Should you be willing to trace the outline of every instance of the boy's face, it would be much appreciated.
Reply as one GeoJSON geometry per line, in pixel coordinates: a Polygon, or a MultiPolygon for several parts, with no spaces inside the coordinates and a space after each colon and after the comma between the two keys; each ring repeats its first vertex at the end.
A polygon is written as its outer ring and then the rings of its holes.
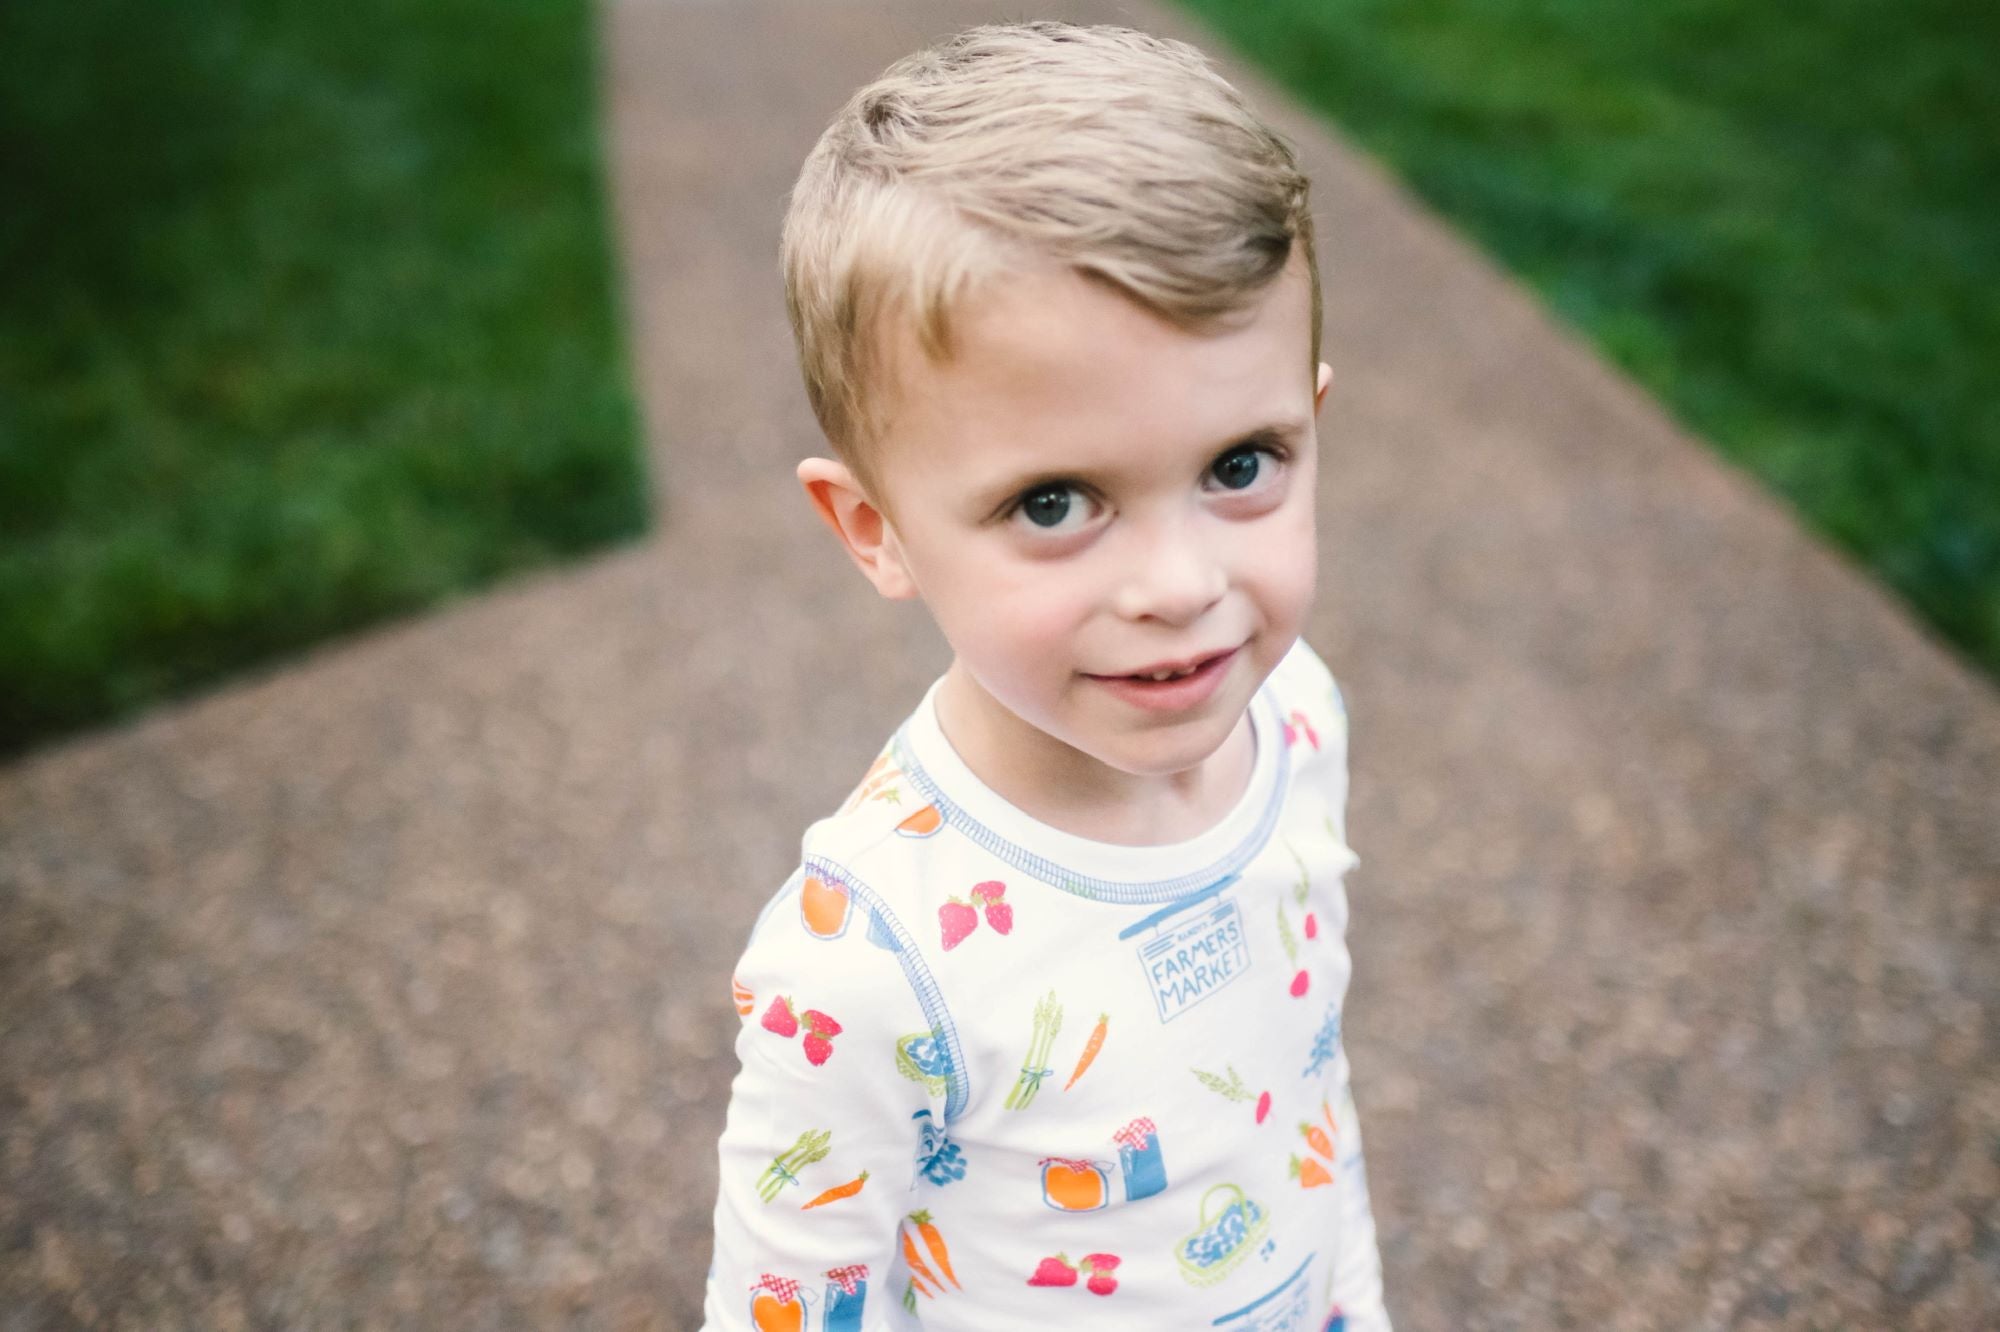
{"type": "Polygon", "coordinates": [[[954,357],[934,365],[907,343],[895,352],[901,380],[874,466],[878,501],[847,501],[863,540],[833,512],[839,498],[814,482],[845,470],[819,460],[800,469],[809,491],[885,596],[921,595],[951,646],[962,725],[1027,771],[1079,755],[1135,777],[1185,772],[1216,752],[1240,720],[1254,692],[1297,638],[1314,589],[1316,417],[1331,371],[1308,367],[1310,300],[1303,265],[1297,259],[1242,321],[1211,335],[1184,332],[1112,290],[1065,270],[1009,281],[959,319],[954,357]],[[1162,683],[1140,677],[1192,665],[1194,674],[1162,683]]]}

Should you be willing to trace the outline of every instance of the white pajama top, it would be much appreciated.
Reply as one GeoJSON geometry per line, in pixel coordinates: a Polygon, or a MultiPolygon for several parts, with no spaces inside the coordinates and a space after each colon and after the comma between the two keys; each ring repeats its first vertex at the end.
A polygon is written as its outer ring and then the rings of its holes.
{"type": "Polygon", "coordinates": [[[801,865],[764,909],[734,975],[740,1064],[720,1145],[720,1185],[704,1320],[713,1332],[856,1332],[1074,1327],[1100,1329],[1222,1328],[1227,1332],[1377,1332],[1388,1328],[1341,1021],[1350,970],[1343,875],[1357,862],[1344,837],[1347,721],[1340,693],[1319,658],[1300,641],[1263,685],[1250,706],[1257,755],[1248,789],[1220,824],[1179,845],[1131,847],[1095,842],[1042,825],[989,790],[958,758],[935,720],[935,684],[840,810],[807,830],[801,865]]]}

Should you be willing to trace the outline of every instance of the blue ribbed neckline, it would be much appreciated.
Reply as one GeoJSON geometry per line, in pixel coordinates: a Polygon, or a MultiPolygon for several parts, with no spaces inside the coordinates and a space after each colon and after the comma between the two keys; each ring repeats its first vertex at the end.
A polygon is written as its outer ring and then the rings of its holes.
{"type": "Polygon", "coordinates": [[[1249,709],[1256,749],[1250,782],[1235,807],[1218,823],[1186,842],[1162,846],[1128,846],[1094,841],[1048,826],[1004,799],[971,772],[951,746],[936,718],[935,700],[941,680],[930,687],[919,706],[894,736],[895,759],[910,784],[942,814],[946,828],[968,838],[1013,868],[1061,890],[1086,899],[1121,905],[1160,903],[1179,899],[1241,872],[1270,841],[1283,807],[1290,776],[1277,703],[1268,681],[1258,690],[1249,709]],[[1179,860],[1187,866],[1171,873],[1134,876],[1116,870],[1121,863],[1159,868],[1179,860]]]}

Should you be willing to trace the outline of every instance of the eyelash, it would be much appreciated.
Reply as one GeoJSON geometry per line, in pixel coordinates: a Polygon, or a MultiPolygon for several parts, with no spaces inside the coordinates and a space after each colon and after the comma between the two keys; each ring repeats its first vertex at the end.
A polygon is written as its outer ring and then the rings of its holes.
{"type": "MultiPolygon", "coordinates": [[[[1007,502],[1005,510],[1000,510],[1000,522],[1011,522],[1029,499],[1047,490],[1075,490],[1080,494],[1087,489],[1076,481],[1057,478],[1030,487],[1007,502]]],[[[1277,444],[1237,444],[1215,455],[1216,459],[1208,465],[1207,476],[1216,470],[1216,462],[1247,452],[1262,454],[1274,462],[1288,462],[1291,453],[1277,444]]],[[[1256,487],[1255,481],[1243,490],[1256,487]]]]}

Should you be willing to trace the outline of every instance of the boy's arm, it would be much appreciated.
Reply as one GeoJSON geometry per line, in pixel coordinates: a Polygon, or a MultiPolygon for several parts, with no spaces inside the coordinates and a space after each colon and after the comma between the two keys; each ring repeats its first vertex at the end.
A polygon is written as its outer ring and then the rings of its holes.
{"type": "Polygon", "coordinates": [[[1334,1102],[1337,1133],[1335,1186],[1340,1216],[1340,1232],[1334,1267],[1333,1300],[1344,1321],[1338,1324],[1342,1332],[1390,1332],[1390,1323],[1383,1300],[1381,1270],[1375,1225],[1367,1186],[1362,1139],[1352,1095],[1349,1064],[1344,1049],[1337,1057],[1337,1087],[1334,1102]]]}
{"type": "Polygon", "coordinates": [[[841,938],[816,937],[803,927],[798,875],[762,918],[734,976],[738,1010],[744,1013],[736,1047],[740,1062],[720,1143],[713,1258],[704,1307],[705,1328],[720,1332],[789,1325],[796,1305],[804,1326],[819,1327],[830,1309],[842,1311],[840,1326],[878,1326],[895,1264],[903,1219],[918,1206],[912,1195],[924,1126],[943,1124],[943,1101],[898,1071],[897,1039],[926,1030],[921,1010],[892,954],[866,941],[868,922],[858,903],[841,938]]]}
{"type": "MultiPolygon", "coordinates": [[[[1335,1258],[1333,1298],[1341,1317],[1340,1332],[1389,1332],[1390,1323],[1384,1302],[1377,1236],[1366,1179],[1362,1138],[1352,1093],[1351,1069],[1345,1048],[1341,1048],[1335,1059],[1336,1079],[1332,1099],[1337,1129],[1335,1185],[1341,1223],[1335,1258]]],[[[1324,760],[1318,767],[1329,807],[1330,831],[1347,848],[1346,809],[1349,785],[1347,708],[1343,694],[1324,662],[1302,639],[1295,654],[1308,706],[1317,701],[1329,709],[1319,731],[1311,735],[1311,743],[1323,748],[1324,760]]],[[[1343,888],[1340,913],[1344,933],[1347,910],[1343,888]]],[[[1348,847],[1348,868],[1359,862],[1348,847]]]]}

